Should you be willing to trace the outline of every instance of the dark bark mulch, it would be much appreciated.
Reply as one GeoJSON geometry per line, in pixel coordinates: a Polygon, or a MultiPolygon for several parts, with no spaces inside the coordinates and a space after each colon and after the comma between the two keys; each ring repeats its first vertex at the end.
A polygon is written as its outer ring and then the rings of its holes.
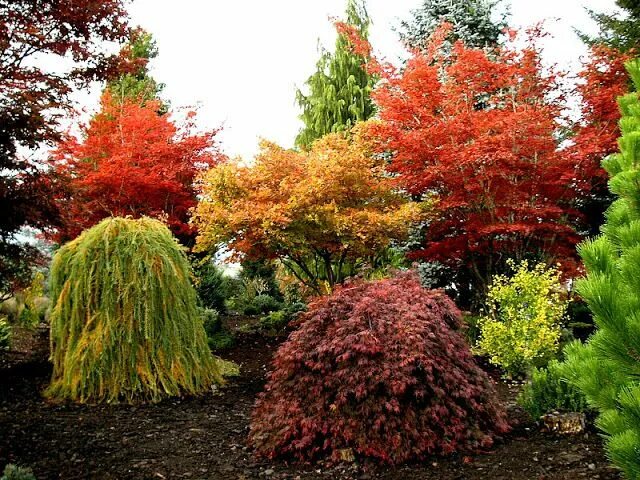
{"type": "Polygon", "coordinates": [[[355,464],[335,466],[324,465],[290,466],[281,463],[256,460],[245,444],[251,408],[257,393],[263,388],[266,369],[279,340],[251,335],[240,337],[236,347],[222,356],[242,364],[241,377],[230,380],[225,388],[199,398],[178,399],[147,406],[102,406],[58,405],[45,402],[40,395],[50,376],[50,366],[46,360],[47,339],[44,332],[30,341],[23,341],[10,353],[0,353],[4,358],[0,364],[0,468],[9,462],[31,467],[38,479],[234,479],[308,479],[481,480],[620,479],[619,475],[607,463],[602,450],[600,438],[594,433],[563,437],[542,433],[513,402],[518,388],[499,384],[500,395],[508,405],[515,430],[487,455],[436,458],[420,464],[391,468],[355,464]]]}

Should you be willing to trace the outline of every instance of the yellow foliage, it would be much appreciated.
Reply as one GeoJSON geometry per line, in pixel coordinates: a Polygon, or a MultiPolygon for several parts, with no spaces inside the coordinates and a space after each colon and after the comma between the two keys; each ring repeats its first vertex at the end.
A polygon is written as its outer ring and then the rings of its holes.
{"type": "Polygon", "coordinates": [[[559,270],[555,268],[549,268],[540,263],[531,268],[526,260],[517,266],[511,259],[508,263],[514,271],[513,276],[498,275],[494,277],[487,298],[487,315],[481,318],[479,324],[481,335],[478,345],[480,352],[489,355],[491,362],[504,368],[506,372],[512,375],[522,374],[532,367],[545,366],[558,350],[561,333],[561,323],[567,307],[567,299],[561,290],[559,270]]]}
{"type": "MultiPolygon", "coordinates": [[[[384,159],[372,155],[367,133],[367,123],[358,125],[350,134],[330,134],[316,141],[308,152],[287,150],[269,142],[262,142],[260,152],[251,166],[229,163],[216,166],[202,176],[201,201],[196,209],[193,220],[199,232],[196,249],[209,252],[224,243],[235,251],[250,257],[286,258],[295,261],[311,257],[330,258],[334,266],[337,258],[345,260],[369,256],[389,246],[392,241],[405,239],[411,225],[424,219],[431,204],[427,202],[415,203],[397,190],[392,177],[384,172],[384,159]]],[[[334,280],[339,281],[339,273],[334,280]]]]}

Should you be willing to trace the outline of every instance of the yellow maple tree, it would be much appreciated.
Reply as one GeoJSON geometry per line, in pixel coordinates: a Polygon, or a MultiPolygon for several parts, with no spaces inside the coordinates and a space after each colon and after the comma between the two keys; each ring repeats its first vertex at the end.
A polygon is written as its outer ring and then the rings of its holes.
{"type": "Polygon", "coordinates": [[[367,121],[347,134],[329,134],[316,141],[308,152],[284,149],[273,143],[264,141],[253,165],[230,162],[218,165],[206,172],[201,179],[201,200],[195,210],[193,220],[199,232],[196,250],[211,251],[223,245],[248,258],[277,258],[300,280],[318,292],[332,288],[354,272],[354,265],[375,256],[395,242],[405,240],[412,225],[424,219],[430,202],[415,203],[395,188],[394,181],[384,170],[384,159],[372,155],[367,121]]]}

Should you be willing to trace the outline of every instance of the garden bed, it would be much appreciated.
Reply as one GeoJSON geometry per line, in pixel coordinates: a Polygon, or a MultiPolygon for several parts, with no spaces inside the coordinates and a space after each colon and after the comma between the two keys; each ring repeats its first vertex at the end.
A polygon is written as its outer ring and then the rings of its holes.
{"type": "Polygon", "coordinates": [[[250,412],[255,398],[263,386],[266,369],[279,340],[244,334],[238,338],[237,345],[223,356],[242,364],[241,376],[230,380],[226,387],[203,397],[165,401],[157,405],[139,406],[102,406],[56,405],[45,402],[39,395],[52,373],[41,352],[46,352],[47,336],[36,336],[33,341],[22,341],[13,352],[0,354],[4,358],[0,372],[0,467],[9,462],[31,467],[38,479],[238,479],[364,479],[479,480],[620,479],[618,473],[609,466],[603,454],[600,437],[595,432],[567,437],[541,433],[513,402],[519,388],[499,383],[498,388],[502,400],[507,403],[511,422],[515,425],[512,433],[487,454],[467,457],[434,458],[421,464],[390,468],[351,464],[330,467],[326,465],[292,466],[255,459],[246,445],[250,412]],[[29,348],[40,355],[28,355],[22,349],[29,348]]]}

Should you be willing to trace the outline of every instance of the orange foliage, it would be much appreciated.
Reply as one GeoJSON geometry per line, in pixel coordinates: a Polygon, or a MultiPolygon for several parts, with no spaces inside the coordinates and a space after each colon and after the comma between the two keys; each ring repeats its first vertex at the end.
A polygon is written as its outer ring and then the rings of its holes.
{"type": "Polygon", "coordinates": [[[108,216],[150,216],[165,219],[174,234],[187,244],[195,233],[189,222],[190,209],[196,205],[194,182],[197,173],[217,163],[222,158],[214,142],[215,131],[196,135],[191,134],[191,119],[181,130],[171,121],[168,114],[158,114],[161,105],[157,100],[142,103],[128,99],[116,101],[108,91],[102,97],[100,111],[85,129],[83,142],[71,137],[60,144],[53,155],[57,172],[66,179],[67,195],[59,199],[64,217],[64,225],[58,233],[58,240],[62,241],[76,237],[82,230],[91,226],[108,216]]]}
{"type": "Polygon", "coordinates": [[[352,136],[330,134],[315,142],[309,152],[287,150],[269,142],[264,142],[253,166],[242,166],[236,163],[220,164],[209,171],[202,177],[202,200],[196,209],[194,220],[199,232],[196,247],[200,250],[212,250],[223,244],[250,258],[279,258],[288,265],[295,264],[308,281],[317,282],[317,276],[309,270],[308,261],[311,257],[320,261],[326,269],[330,286],[343,281],[345,264],[359,257],[367,257],[388,246],[394,240],[405,239],[411,224],[422,218],[424,208],[413,203],[393,189],[393,181],[384,173],[381,162],[370,155],[369,143],[365,136],[366,123],[355,129],[352,136]]]}

